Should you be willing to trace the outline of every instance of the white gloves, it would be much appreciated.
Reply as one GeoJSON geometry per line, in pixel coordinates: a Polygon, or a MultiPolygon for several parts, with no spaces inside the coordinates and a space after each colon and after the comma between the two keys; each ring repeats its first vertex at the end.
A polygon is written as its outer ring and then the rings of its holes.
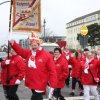
{"type": "Polygon", "coordinates": [[[28,63],[28,67],[31,68],[36,68],[36,66],[35,61],[33,61],[29,59],[28,63]]]}
{"type": "Polygon", "coordinates": [[[17,85],[21,84],[21,82],[18,78],[15,83],[17,85]]]}
{"type": "Polygon", "coordinates": [[[6,60],[5,63],[6,65],[10,64],[10,60],[6,60]]]}
{"type": "Polygon", "coordinates": [[[54,88],[49,87],[49,92],[48,97],[50,100],[53,96],[53,94],[54,88]]]}
{"type": "Polygon", "coordinates": [[[99,78],[94,78],[94,80],[98,83],[99,82],[99,78]]]}

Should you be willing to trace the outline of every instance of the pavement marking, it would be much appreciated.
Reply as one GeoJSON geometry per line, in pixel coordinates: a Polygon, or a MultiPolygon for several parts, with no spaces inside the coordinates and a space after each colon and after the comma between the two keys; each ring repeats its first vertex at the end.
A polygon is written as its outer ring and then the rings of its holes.
{"type": "MultiPolygon", "coordinates": [[[[66,100],[84,100],[84,97],[82,96],[78,96],[74,97],[65,97],[66,100]]],[[[94,97],[92,96],[90,96],[90,99],[94,100],[94,97]]],[[[49,99],[45,99],[43,100],[47,100],[49,99]]]]}

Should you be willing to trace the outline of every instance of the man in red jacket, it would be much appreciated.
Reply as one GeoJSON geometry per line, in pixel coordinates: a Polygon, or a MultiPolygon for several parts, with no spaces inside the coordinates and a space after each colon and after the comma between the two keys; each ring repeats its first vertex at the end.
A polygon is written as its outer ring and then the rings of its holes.
{"type": "Polygon", "coordinates": [[[22,58],[18,55],[17,55],[13,49],[11,49],[10,53],[10,57],[9,58],[7,57],[1,64],[2,69],[1,72],[1,83],[2,81],[5,96],[7,99],[8,100],[19,100],[19,99],[16,93],[18,86],[21,82],[21,81],[23,78],[25,74],[25,65],[22,58]]]}
{"type": "Polygon", "coordinates": [[[51,55],[40,46],[41,42],[42,41],[38,38],[37,38],[36,34],[33,34],[31,38],[30,37],[31,50],[27,50],[19,46],[15,41],[11,41],[10,43],[13,49],[20,55],[25,59],[26,59],[26,72],[25,83],[28,88],[31,89],[32,93],[32,95],[31,100],[43,100],[43,95],[42,97],[43,92],[45,92],[48,81],[49,81],[50,85],[51,88],[55,88],[56,86],[57,77],[56,75],[56,71],[53,59],[51,55]]]}
{"type": "Polygon", "coordinates": [[[99,96],[97,90],[97,84],[95,84],[99,82],[99,76],[97,75],[100,75],[99,69],[100,65],[98,62],[98,60],[94,58],[94,56],[93,52],[90,52],[90,50],[87,54],[86,59],[81,62],[81,64],[80,68],[78,72],[78,77],[80,77],[81,81],[82,85],[83,83],[84,93],[84,100],[90,100],[89,97],[89,91],[90,93],[90,90],[93,95],[95,99],[95,100],[99,100],[99,96]]]}

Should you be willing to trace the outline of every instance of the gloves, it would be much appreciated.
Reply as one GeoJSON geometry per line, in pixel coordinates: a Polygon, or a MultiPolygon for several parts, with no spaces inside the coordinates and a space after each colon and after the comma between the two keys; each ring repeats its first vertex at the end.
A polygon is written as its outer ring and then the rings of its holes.
{"type": "Polygon", "coordinates": [[[54,88],[49,87],[51,88],[49,88],[49,92],[48,96],[49,100],[53,97],[53,94],[54,88]]]}
{"type": "Polygon", "coordinates": [[[99,78],[94,78],[94,80],[98,83],[99,82],[99,78]]]}
{"type": "Polygon", "coordinates": [[[21,84],[21,82],[18,78],[15,83],[17,85],[21,84]]]}
{"type": "Polygon", "coordinates": [[[6,65],[10,64],[10,60],[6,60],[5,63],[6,65]]]}

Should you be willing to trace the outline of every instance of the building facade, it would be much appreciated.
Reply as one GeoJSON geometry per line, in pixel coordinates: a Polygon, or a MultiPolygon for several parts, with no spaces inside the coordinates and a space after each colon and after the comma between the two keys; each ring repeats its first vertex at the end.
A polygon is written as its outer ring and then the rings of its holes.
{"type": "Polygon", "coordinates": [[[81,47],[80,46],[80,45],[77,39],[77,34],[80,34],[80,30],[82,26],[86,26],[96,23],[100,24],[100,10],[93,12],[89,14],[79,17],[73,20],[68,23],[67,24],[67,39],[69,47],[70,48],[76,49],[81,47]]]}
{"type": "MultiPolygon", "coordinates": [[[[46,37],[46,40],[45,38],[46,41],[44,41],[44,37],[40,37],[41,40],[42,38],[44,44],[45,43],[55,43],[62,40],[66,40],[66,36],[54,36],[50,37],[46,37]]],[[[28,39],[23,39],[19,40],[19,45],[24,48],[29,49],[30,48],[30,44],[28,39]]]]}

